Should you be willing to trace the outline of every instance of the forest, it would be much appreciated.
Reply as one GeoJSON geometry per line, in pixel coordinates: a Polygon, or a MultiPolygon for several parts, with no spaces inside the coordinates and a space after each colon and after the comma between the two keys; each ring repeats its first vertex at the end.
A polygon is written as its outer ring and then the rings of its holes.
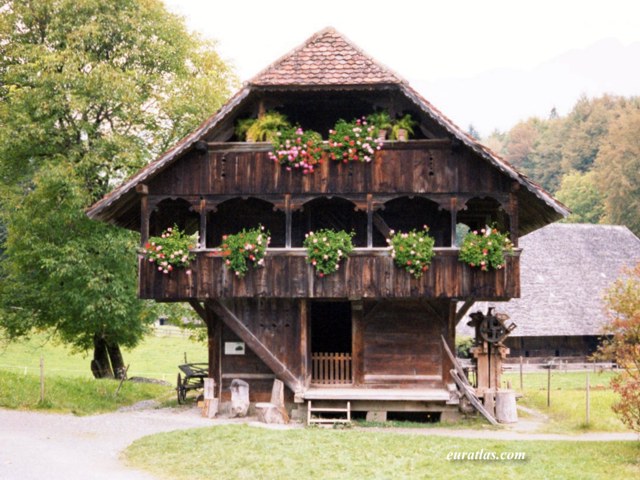
{"type": "MultiPolygon", "coordinates": [[[[571,209],[573,213],[566,221],[577,223],[600,223],[625,225],[636,234],[640,235],[640,130],[640,97],[624,97],[608,95],[590,99],[583,95],[566,116],[560,116],[554,108],[546,119],[534,117],[519,122],[507,132],[495,131],[481,141],[530,178],[541,185],[571,209]]],[[[476,131],[470,125],[469,131],[472,135],[476,131]]]]}

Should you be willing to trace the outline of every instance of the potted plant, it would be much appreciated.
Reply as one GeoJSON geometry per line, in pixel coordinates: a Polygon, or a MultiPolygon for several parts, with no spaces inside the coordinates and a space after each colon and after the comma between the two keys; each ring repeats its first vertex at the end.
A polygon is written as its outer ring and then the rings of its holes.
{"type": "Polygon", "coordinates": [[[247,273],[249,266],[260,267],[264,266],[264,258],[267,247],[271,239],[269,231],[260,225],[259,227],[251,229],[242,229],[239,233],[231,235],[223,235],[222,239],[223,243],[219,247],[225,254],[225,265],[233,271],[237,276],[242,278],[247,273]]]}
{"type": "Polygon", "coordinates": [[[509,253],[513,250],[513,246],[507,234],[499,232],[495,227],[486,227],[479,231],[475,230],[468,233],[464,238],[459,254],[459,260],[468,263],[471,267],[478,268],[483,271],[488,271],[490,268],[498,270],[503,268],[505,264],[505,252],[509,253]]]}
{"type": "Polygon", "coordinates": [[[392,127],[392,119],[387,111],[378,111],[366,117],[368,124],[373,125],[377,130],[377,135],[379,139],[385,140],[387,136],[392,127]]]}
{"type": "Polygon", "coordinates": [[[375,133],[376,127],[368,123],[365,117],[348,122],[342,119],[338,120],[333,128],[329,132],[329,157],[333,160],[347,162],[351,161],[370,162],[373,158],[376,151],[382,149],[383,141],[376,137],[375,133]]]}
{"type": "Polygon", "coordinates": [[[435,253],[433,249],[435,244],[435,239],[428,234],[428,228],[425,224],[422,231],[411,230],[407,233],[400,232],[396,233],[391,229],[391,237],[387,240],[392,249],[392,257],[397,266],[404,269],[417,279],[421,277],[428,269],[435,253]]]}
{"type": "Polygon", "coordinates": [[[239,141],[247,141],[247,132],[252,125],[256,122],[256,118],[244,118],[240,119],[236,122],[236,126],[234,130],[235,135],[239,141]]]}
{"type": "MultiPolygon", "coordinates": [[[[143,247],[140,251],[148,260],[148,261],[157,265],[158,270],[164,274],[168,274],[177,268],[186,268],[196,256],[190,251],[198,246],[198,234],[188,235],[175,225],[168,228],[159,236],[150,237],[143,247]]],[[[191,271],[187,270],[185,274],[190,275],[191,271]]]]}
{"type": "Polygon", "coordinates": [[[323,151],[322,146],[322,138],[320,134],[311,130],[305,131],[299,127],[290,128],[278,131],[272,142],[273,144],[273,150],[269,153],[269,157],[275,161],[286,167],[287,170],[297,169],[301,170],[304,174],[313,173],[314,169],[317,164],[321,163],[323,151]]]}
{"type": "Polygon", "coordinates": [[[417,123],[408,113],[401,118],[396,120],[392,126],[391,137],[393,140],[404,141],[408,140],[409,136],[414,134],[413,126],[414,128],[417,124],[417,123]]]}
{"type": "Polygon", "coordinates": [[[307,254],[307,262],[314,267],[319,277],[323,277],[338,270],[340,262],[345,256],[353,250],[352,238],[355,232],[348,233],[344,231],[336,231],[329,229],[321,229],[316,231],[305,234],[305,239],[302,245],[306,248],[307,254]]]}
{"type": "Polygon", "coordinates": [[[272,142],[274,141],[277,133],[279,131],[291,128],[291,125],[288,121],[285,115],[274,111],[270,111],[265,113],[250,123],[246,130],[246,141],[251,142],[267,141],[272,142]]]}

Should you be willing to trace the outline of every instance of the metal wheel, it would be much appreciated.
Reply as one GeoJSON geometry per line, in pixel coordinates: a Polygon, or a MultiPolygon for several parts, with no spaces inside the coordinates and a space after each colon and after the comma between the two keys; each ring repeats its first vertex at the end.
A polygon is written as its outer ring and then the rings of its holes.
{"type": "Polygon", "coordinates": [[[186,387],[182,380],[181,374],[179,373],[178,372],[177,379],[177,384],[176,388],[178,404],[184,404],[186,400],[186,387]]]}

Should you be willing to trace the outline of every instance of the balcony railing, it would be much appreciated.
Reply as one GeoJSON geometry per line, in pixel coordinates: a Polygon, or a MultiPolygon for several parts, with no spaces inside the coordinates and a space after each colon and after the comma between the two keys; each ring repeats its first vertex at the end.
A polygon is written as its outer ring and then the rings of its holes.
{"type": "Polygon", "coordinates": [[[189,276],[184,269],[177,269],[167,275],[157,271],[154,265],[141,259],[139,263],[139,294],[141,298],[174,301],[191,299],[261,297],[286,298],[450,298],[488,300],[503,300],[520,297],[520,278],[519,249],[507,257],[505,268],[496,271],[482,272],[458,261],[458,248],[436,248],[430,269],[419,279],[415,279],[407,272],[396,267],[388,248],[359,248],[354,250],[335,273],[321,278],[306,261],[306,252],[303,248],[293,249],[268,249],[263,268],[250,269],[244,278],[240,278],[225,266],[223,257],[216,250],[203,250],[196,252],[196,258],[193,262],[189,276]]]}

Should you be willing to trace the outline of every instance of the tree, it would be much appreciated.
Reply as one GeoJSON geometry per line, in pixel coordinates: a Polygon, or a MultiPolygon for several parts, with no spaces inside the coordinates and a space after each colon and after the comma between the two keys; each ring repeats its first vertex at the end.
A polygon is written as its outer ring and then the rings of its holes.
{"type": "Polygon", "coordinates": [[[600,190],[605,196],[606,221],[613,223],[625,225],[637,235],[640,235],[640,135],[640,104],[632,104],[616,119],[611,123],[608,134],[602,143],[596,161],[595,174],[597,183],[600,190]]]}
{"type": "Polygon", "coordinates": [[[640,262],[633,269],[628,270],[626,276],[616,281],[608,291],[605,300],[610,312],[610,323],[605,326],[605,339],[599,348],[598,355],[602,357],[614,359],[623,372],[614,377],[611,384],[614,391],[620,395],[620,401],[613,405],[613,409],[628,427],[640,433],[640,262]]]}
{"type": "Polygon", "coordinates": [[[219,58],[212,45],[187,32],[182,19],[169,14],[159,0],[32,0],[14,1],[0,0],[0,223],[6,226],[6,251],[0,265],[0,309],[0,324],[13,337],[27,334],[35,329],[51,329],[63,340],[80,349],[94,348],[94,375],[106,377],[123,366],[119,345],[133,346],[144,333],[145,310],[135,294],[135,236],[129,232],[87,220],[84,209],[194,127],[221,106],[236,78],[219,58]]]}
{"type": "Polygon", "coordinates": [[[480,134],[473,124],[469,124],[467,131],[467,134],[474,138],[476,140],[480,140],[481,138],[480,134]]]}
{"type": "Polygon", "coordinates": [[[569,223],[589,223],[596,224],[602,222],[604,215],[604,199],[596,185],[595,176],[594,172],[582,173],[575,171],[563,176],[561,182],[560,187],[556,194],[557,199],[564,203],[573,212],[565,221],[569,223]]]}

